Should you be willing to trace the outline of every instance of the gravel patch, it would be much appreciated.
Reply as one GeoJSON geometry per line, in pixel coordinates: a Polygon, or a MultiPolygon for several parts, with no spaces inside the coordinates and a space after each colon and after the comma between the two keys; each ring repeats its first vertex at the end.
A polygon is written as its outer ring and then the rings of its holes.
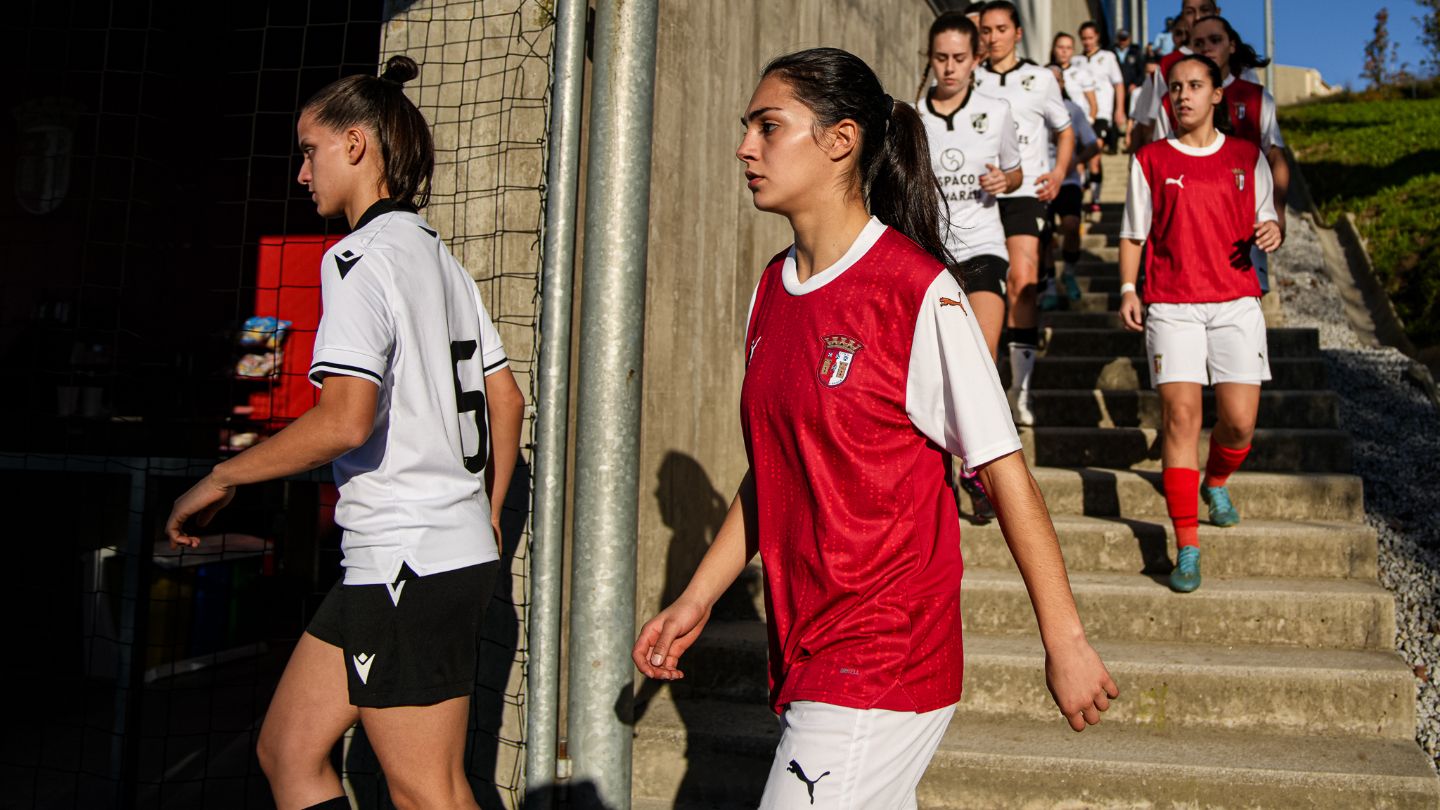
{"type": "Polygon", "coordinates": [[[1379,542],[1379,581],[1396,596],[1397,650],[1417,673],[1417,741],[1440,769],[1440,413],[1416,377],[1415,363],[1396,349],[1367,347],[1348,325],[1337,289],[1325,269],[1323,253],[1313,224],[1292,209],[1288,214],[1287,243],[1274,257],[1272,273],[1282,298],[1286,326],[1318,328],[1331,386],[1341,398],[1341,426],[1354,438],[1355,473],[1364,479],[1366,522],[1377,530],[1379,542]]]}

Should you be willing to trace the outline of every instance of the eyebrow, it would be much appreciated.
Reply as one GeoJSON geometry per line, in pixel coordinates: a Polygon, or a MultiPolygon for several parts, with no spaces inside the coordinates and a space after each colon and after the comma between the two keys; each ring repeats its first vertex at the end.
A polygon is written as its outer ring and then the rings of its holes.
{"type": "Polygon", "coordinates": [[[780,108],[772,107],[763,107],[752,111],[747,114],[741,116],[740,119],[742,126],[747,126],[752,122],[769,112],[775,111],[779,111],[780,108]]]}

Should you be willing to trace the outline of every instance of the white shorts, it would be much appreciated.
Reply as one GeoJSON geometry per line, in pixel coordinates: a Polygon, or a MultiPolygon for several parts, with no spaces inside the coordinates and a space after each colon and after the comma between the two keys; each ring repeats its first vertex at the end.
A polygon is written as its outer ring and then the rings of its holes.
{"type": "Polygon", "coordinates": [[[955,705],[925,713],[901,712],[878,709],[862,710],[809,701],[791,702],[780,717],[782,732],[759,808],[763,810],[912,810],[917,807],[916,789],[933,756],[954,713],[955,705]]]}
{"type": "Polygon", "coordinates": [[[1192,304],[1149,304],[1146,310],[1145,329],[1147,356],[1153,386],[1177,382],[1189,382],[1201,384],[1234,383],[1259,384],[1270,379],[1266,325],[1258,298],[1243,298],[1225,302],[1192,304]]]}

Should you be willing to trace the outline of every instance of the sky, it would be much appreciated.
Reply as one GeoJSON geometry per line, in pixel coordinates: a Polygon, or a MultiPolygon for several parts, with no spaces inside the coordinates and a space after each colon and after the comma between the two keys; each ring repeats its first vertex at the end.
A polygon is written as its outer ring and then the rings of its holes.
{"type": "MultiPolygon", "coordinates": [[[[1415,0],[1272,0],[1275,30],[1275,53],[1278,63],[1317,68],[1328,85],[1343,85],[1349,82],[1354,89],[1363,89],[1367,83],[1361,76],[1365,45],[1372,38],[1376,12],[1383,7],[1388,9],[1390,39],[1399,46],[1397,63],[1409,62],[1413,70],[1420,70],[1426,51],[1418,40],[1418,27],[1412,19],[1422,15],[1421,7],[1415,0]]],[[[1264,0],[1219,0],[1221,11],[1244,39],[1264,55],[1264,0]]],[[[1150,4],[1150,36],[1153,41],[1165,17],[1178,12],[1179,0],[1153,0],[1150,4]]]]}

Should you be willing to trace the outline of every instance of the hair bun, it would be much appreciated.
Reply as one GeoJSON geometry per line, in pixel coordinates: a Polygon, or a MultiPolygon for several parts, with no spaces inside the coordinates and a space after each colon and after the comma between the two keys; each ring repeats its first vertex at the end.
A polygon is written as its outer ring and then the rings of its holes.
{"type": "Polygon", "coordinates": [[[404,55],[396,55],[391,57],[386,61],[384,70],[380,75],[380,79],[401,85],[419,76],[419,65],[411,58],[404,55]]]}

